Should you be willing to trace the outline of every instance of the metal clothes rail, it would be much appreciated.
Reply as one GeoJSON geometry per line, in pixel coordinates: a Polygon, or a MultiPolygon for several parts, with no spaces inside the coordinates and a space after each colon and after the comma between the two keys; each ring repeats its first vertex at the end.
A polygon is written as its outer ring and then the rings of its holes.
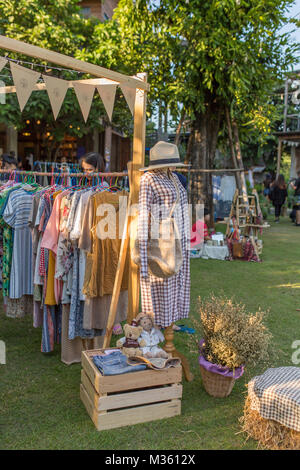
{"type": "Polygon", "coordinates": [[[16,175],[37,176],[70,177],[68,178],[85,177],[126,177],[129,175],[125,172],[112,172],[108,173],[98,172],[86,174],[87,173],[80,173],[58,172],[40,172],[34,171],[12,170],[8,170],[0,169],[0,174],[8,174],[12,176],[16,175]]]}

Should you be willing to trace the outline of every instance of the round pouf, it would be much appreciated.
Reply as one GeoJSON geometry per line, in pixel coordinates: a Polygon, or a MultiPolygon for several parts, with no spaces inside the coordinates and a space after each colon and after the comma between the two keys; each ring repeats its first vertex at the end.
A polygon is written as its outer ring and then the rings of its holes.
{"type": "Polygon", "coordinates": [[[244,409],[244,415],[241,419],[243,430],[251,437],[259,441],[260,447],[276,450],[282,450],[286,449],[295,450],[300,450],[300,367],[280,367],[267,369],[262,375],[254,377],[248,384],[248,394],[244,409]]]}

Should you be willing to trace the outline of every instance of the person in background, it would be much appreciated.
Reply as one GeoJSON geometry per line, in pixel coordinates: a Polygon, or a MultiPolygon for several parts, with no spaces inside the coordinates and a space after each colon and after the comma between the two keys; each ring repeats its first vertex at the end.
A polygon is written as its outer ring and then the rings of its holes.
{"type": "Polygon", "coordinates": [[[182,174],[176,171],[172,172],[177,175],[181,183],[186,190],[187,190],[187,178],[182,174]]]}
{"type": "Polygon", "coordinates": [[[297,173],[297,180],[296,178],[295,182],[291,183],[291,187],[293,188],[295,192],[294,195],[296,199],[295,205],[296,217],[295,225],[298,226],[300,226],[300,170],[298,170],[297,173]]]}
{"type": "Polygon", "coordinates": [[[281,173],[271,186],[270,185],[270,190],[269,197],[275,209],[275,222],[278,223],[281,212],[281,208],[285,202],[287,195],[287,187],[285,182],[284,177],[281,173]]]}
{"type": "Polygon", "coordinates": [[[3,154],[1,158],[2,160],[2,168],[6,170],[12,171],[17,169],[18,163],[15,157],[14,157],[9,154],[3,154]]]}
{"type": "Polygon", "coordinates": [[[191,246],[191,249],[200,249],[204,241],[210,240],[211,238],[208,231],[208,225],[210,221],[210,214],[207,208],[204,208],[204,221],[199,219],[193,224],[192,229],[190,242],[191,246]]]}
{"type": "Polygon", "coordinates": [[[26,171],[32,171],[32,166],[30,162],[30,157],[28,154],[25,158],[25,162],[23,164],[23,170],[26,171]]]}
{"type": "Polygon", "coordinates": [[[91,179],[92,178],[92,174],[98,172],[104,173],[106,164],[105,160],[103,156],[96,152],[89,152],[81,157],[80,161],[82,169],[85,174],[87,178],[91,179]]]}
{"type": "Polygon", "coordinates": [[[265,180],[263,181],[264,189],[263,193],[266,198],[269,195],[270,191],[270,187],[272,180],[272,178],[270,174],[266,174],[265,180]]]}

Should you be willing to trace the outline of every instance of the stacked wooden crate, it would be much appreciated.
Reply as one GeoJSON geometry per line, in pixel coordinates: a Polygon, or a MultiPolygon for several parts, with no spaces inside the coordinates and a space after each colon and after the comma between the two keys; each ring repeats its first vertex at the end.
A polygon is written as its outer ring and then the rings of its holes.
{"type": "Polygon", "coordinates": [[[104,430],[172,417],[181,414],[182,381],[182,367],[180,366],[157,371],[149,369],[141,371],[111,376],[103,376],[92,361],[92,356],[104,354],[104,350],[91,350],[82,352],[82,364],[80,394],[81,399],[85,406],[87,411],[98,430],[104,430]]]}

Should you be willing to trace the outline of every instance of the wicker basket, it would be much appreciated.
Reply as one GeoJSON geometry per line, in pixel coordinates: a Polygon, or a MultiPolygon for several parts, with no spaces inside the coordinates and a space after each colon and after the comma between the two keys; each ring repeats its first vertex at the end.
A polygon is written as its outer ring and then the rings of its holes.
{"type": "Polygon", "coordinates": [[[203,383],[205,389],[208,394],[214,397],[225,397],[229,396],[233,388],[236,379],[229,377],[225,377],[222,375],[208,371],[204,367],[200,365],[200,371],[203,383]]]}

